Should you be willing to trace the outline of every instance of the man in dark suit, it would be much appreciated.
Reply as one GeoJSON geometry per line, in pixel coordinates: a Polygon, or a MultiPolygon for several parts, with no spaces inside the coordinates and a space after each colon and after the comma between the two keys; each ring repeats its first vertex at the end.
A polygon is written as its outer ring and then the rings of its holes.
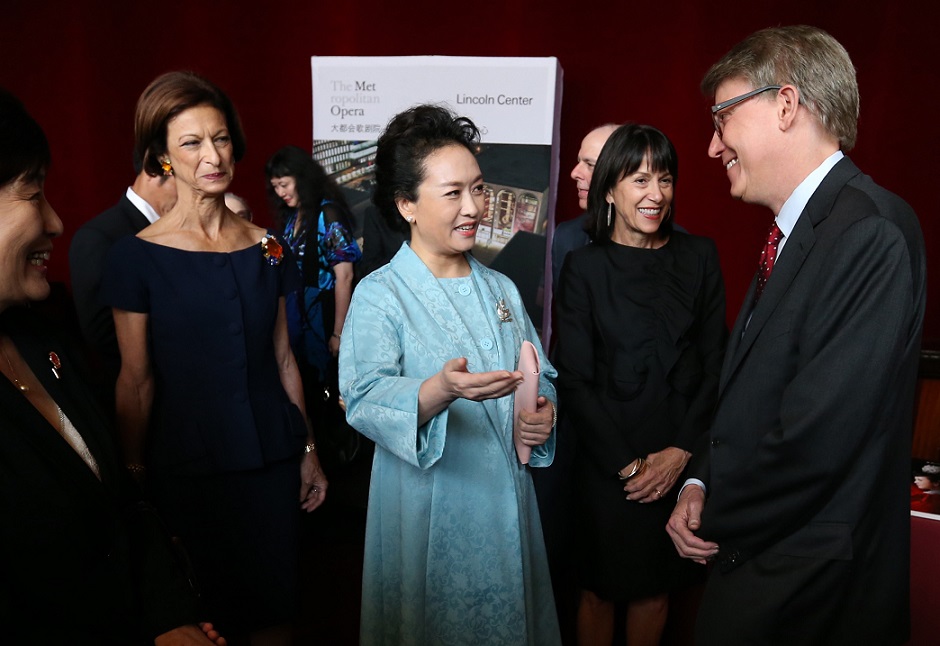
{"type": "Polygon", "coordinates": [[[571,178],[576,182],[579,206],[583,213],[574,219],[560,223],[554,230],[552,244],[552,267],[553,289],[557,289],[562,265],[568,253],[589,243],[590,239],[584,228],[587,217],[587,199],[594,168],[601,151],[608,138],[618,126],[617,124],[605,124],[590,131],[583,139],[578,154],[577,163],[570,173],[571,178]]]}
{"type": "Polygon", "coordinates": [[[908,629],[909,525],[908,501],[912,416],[925,298],[925,261],[922,234],[913,209],[860,172],[843,153],[854,145],[859,102],[855,72],[846,50],[826,32],[808,26],[762,29],[735,47],[707,73],[701,87],[717,103],[712,109],[716,129],[708,152],[725,166],[733,197],[771,209],[783,238],[765,250],[763,271],[754,279],[732,333],[722,372],[710,443],[693,456],[686,484],[667,527],[680,554],[700,562],[714,560],[696,627],[698,644],[897,644],[906,641],[908,629]]]}
{"type": "Polygon", "coordinates": [[[135,154],[134,166],[138,173],[136,179],[117,204],[87,222],[75,232],[69,250],[69,259],[73,299],[82,333],[91,355],[91,362],[98,378],[93,386],[107,410],[113,411],[113,391],[120,365],[120,358],[110,309],[99,302],[98,293],[108,251],[117,240],[128,235],[134,235],[170,210],[176,204],[176,186],[174,177],[165,175],[153,177],[142,171],[142,164],[135,154]]]}

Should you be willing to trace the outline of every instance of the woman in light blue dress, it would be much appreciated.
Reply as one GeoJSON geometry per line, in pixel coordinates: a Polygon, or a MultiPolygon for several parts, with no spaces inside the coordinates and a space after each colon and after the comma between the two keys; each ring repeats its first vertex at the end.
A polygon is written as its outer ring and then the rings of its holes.
{"type": "Polygon", "coordinates": [[[361,644],[398,644],[549,645],[561,643],[531,475],[518,458],[513,443],[513,393],[524,377],[516,368],[523,340],[537,346],[542,366],[536,411],[520,412],[519,436],[532,450],[529,467],[548,466],[554,455],[555,372],[544,356],[517,290],[508,278],[481,265],[469,255],[483,211],[483,180],[473,152],[479,136],[474,124],[437,106],[419,106],[396,116],[378,142],[375,203],[384,216],[411,229],[411,237],[389,264],[366,277],[356,288],[344,329],[340,355],[340,386],[350,424],[376,443],[367,524],[361,624],[361,644]]]}

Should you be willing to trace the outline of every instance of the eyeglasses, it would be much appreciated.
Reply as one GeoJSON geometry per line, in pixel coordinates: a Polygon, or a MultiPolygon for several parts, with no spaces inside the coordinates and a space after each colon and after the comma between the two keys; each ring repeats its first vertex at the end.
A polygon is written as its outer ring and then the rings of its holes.
{"type": "Polygon", "coordinates": [[[783,86],[775,85],[768,85],[727,100],[711,107],[711,115],[713,120],[714,126],[719,138],[723,137],[723,125],[725,117],[730,116],[731,112],[720,114],[719,113],[731,107],[741,103],[757,95],[769,90],[780,90],[783,86]]]}

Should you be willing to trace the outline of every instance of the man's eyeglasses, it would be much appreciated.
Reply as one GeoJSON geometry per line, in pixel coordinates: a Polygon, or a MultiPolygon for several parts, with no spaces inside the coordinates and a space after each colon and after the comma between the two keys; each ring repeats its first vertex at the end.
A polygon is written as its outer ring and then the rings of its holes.
{"type": "Polygon", "coordinates": [[[769,85],[751,91],[727,100],[711,107],[711,112],[714,126],[719,138],[723,137],[723,126],[725,117],[730,116],[730,112],[721,113],[726,109],[741,103],[757,95],[769,90],[780,90],[783,86],[775,85],[769,85]]]}

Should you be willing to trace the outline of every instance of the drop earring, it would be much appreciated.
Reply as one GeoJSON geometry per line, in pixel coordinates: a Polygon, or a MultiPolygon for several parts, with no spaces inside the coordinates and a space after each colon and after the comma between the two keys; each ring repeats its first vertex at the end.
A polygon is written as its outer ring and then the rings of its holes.
{"type": "Polygon", "coordinates": [[[612,219],[612,203],[608,202],[607,217],[607,227],[610,228],[612,219]]]}

